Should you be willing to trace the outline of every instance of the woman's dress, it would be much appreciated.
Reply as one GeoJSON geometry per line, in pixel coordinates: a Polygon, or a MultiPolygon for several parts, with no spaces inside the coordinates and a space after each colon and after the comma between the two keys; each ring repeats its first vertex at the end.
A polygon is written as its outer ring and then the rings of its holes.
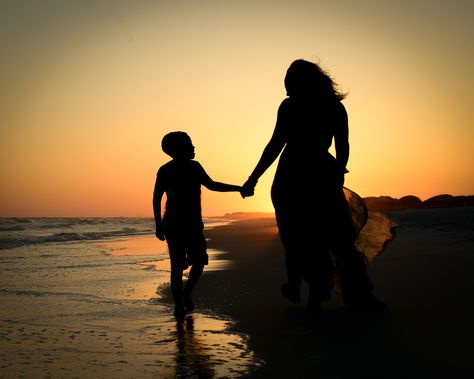
{"type": "Polygon", "coordinates": [[[280,133],[287,143],[280,157],[272,188],[272,198],[281,239],[285,249],[285,261],[289,283],[297,287],[303,278],[307,281],[314,296],[322,301],[327,300],[332,289],[340,287],[347,303],[364,292],[368,293],[372,291],[373,287],[366,273],[366,264],[382,250],[384,245],[392,237],[391,230],[394,225],[384,215],[368,213],[363,201],[358,195],[346,188],[342,188],[343,174],[338,171],[336,160],[328,151],[339,123],[346,115],[343,105],[339,102],[300,102],[287,98],[281,105],[275,133],[280,133]]]}

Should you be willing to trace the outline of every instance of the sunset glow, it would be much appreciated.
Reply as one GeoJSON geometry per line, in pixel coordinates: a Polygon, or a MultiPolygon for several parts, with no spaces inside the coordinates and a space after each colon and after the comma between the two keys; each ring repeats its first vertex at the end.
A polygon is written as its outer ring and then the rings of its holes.
{"type": "MultiPolygon", "coordinates": [[[[162,135],[174,130],[186,131],[194,141],[197,159],[214,180],[242,185],[252,170],[272,132],[278,106],[286,95],[282,80],[289,65],[297,57],[320,62],[348,94],[344,102],[349,113],[351,150],[346,185],[362,196],[388,195],[396,197],[412,194],[424,199],[441,193],[474,195],[474,138],[472,96],[474,50],[472,46],[474,3],[467,1],[446,2],[425,0],[388,2],[372,1],[330,3],[317,1],[228,1],[172,2],[160,1],[34,2],[24,7],[13,1],[0,4],[1,33],[0,148],[0,216],[152,216],[151,198],[157,169],[169,159],[160,148],[162,135]]],[[[240,211],[273,211],[269,195],[275,163],[258,183],[255,197],[243,200],[237,193],[215,193],[203,190],[203,215],[211,216],[240,211]]]]}

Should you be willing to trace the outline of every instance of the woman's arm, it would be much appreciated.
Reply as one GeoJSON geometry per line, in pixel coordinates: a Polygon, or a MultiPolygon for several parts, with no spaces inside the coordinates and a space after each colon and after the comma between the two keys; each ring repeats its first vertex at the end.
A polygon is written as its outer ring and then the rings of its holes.
{"type": "Polygon", "coordinates": [[[243,193],[253,193],[253,189],[261,176],[271,165],[282,151],[287,141],[286,131],[287,129],[287,116],[288,110],[287,108],[288,104],[285,100],[279,107],[276,125],[274,131],[270,140],[264,149],[260,159],[249,178],[243,187],[243,193]]]}
{"type": "Polygon", "coordinates": [[[338,168],[342,176],[342,180],[344,180],[343,177],[344,173],[348,172],[346,168],[348,162],[349,156],[349,149],[350,151],[349,142],[348,116],[344,106],[340,102],[340,107],[339,109],[334,138],[335,142],[336,160],[338,168]]]}

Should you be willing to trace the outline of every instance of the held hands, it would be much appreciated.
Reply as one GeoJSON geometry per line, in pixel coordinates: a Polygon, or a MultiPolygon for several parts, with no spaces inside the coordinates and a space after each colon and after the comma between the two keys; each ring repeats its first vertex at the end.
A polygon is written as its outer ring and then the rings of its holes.
{"type": "Polygon", "coordinates": [[[249,178],[244,184],[241,188],[240,193],[242,197],[242,198],[249,197],[254,195],[255,185],[256,187],[256,181],[252,180],[249,178]]]}

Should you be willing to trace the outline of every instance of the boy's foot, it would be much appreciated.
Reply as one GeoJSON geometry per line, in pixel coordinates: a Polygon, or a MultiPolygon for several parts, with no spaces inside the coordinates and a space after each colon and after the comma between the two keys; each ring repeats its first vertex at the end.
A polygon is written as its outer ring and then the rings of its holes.
{"type": "Polygon", "coordinates": [[[194,305],[192,301],[191,294],[186,292],[184,292],[183,295],[184,306],[187,313],[188,312],[189,313],[193,311],[194,309],[194,305]]]}
{"type": "Polygon", "coordinates": [[[285,283],[281,285],[281,291],[283,295],[284,296],[292,302],[296,304],[301,303],[301,299],[300,292],[299,290],[290,285],[290,283],[285,283]]]}
{"type": "Polygon", "coordinates": [[[181,305],[176,305],[173,313],[176,318],[182,318],[184,317],[186,313],[185,308],[181,305]]]}

